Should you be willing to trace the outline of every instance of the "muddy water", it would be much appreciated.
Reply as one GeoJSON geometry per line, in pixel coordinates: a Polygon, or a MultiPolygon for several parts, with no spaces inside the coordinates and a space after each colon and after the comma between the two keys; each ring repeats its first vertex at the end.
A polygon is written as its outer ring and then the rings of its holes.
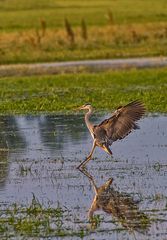
{"type": "MultiPolygon", "coordinates": [[[[92,185],[88,177],[76,170],[76,166],[85,159],[91,148],[92,140],[90,135],[84,124],[83,116],[78,115],[58,116],[38,116],[0,117],[0,145],[1,149],[0,154],[0,205],[9,205],[16,202],[22,204],[27,204],[32,198],[33,192],[40,202],[46,206],[58,203],[62,206],[69,209],[71,217],[66,219],[65,225],[69,228],[75,229],[79,225],[84,227],[88,225],[87,214],[95,194],[93,190],[92,185]],[[9,151],[4,150],[9,147],[9,151]]],[[[107,154],[99,149],[95,149],[94,159],[88,163],[87,168],[97,186],[101,186],[110,178],[114,179],[112,186],[117,192],[128,194],[138,201],[139,210],[144,212],[151,221],[151,225],[145,235],[135,232],[136,239],[166,239],[167,235],[167,116],[149,116],[140,121],[140,125],[141,129],[130,134],[127,138],[122,141],[115,142],[112,147],[113,157],[108,156],[107,154]]],[[[118,222],[113,222],[113,216],[102,211],[98,213],[103,219],[100,225],[96,230],[92,231],[87,239],[134,239],[134,235],[118,222]]],[[[97,122],[103,118],[96,116],[93,120],[97,122]]]]}

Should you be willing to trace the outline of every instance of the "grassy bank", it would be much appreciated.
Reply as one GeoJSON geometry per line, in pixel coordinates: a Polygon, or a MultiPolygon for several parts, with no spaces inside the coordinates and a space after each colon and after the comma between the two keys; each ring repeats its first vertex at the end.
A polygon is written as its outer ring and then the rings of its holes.
{"type": "Polygon", "coordinates": [[[105,73],[90,74],[86,73],[78,74],[69,74],[50,76],[19,77],[15,78],[0,78],[0,114],[21,114],[30,113],[37,114],[41,112],[49,112],[51,113],[56,112],[71,113],[75,107],[82,105],[83,103],[90,102],[99,110],[103,110],[110,111],[121,104],[125,104],[129,101],[136,99],[141,99],[146,105],[148,112],[167,112],[167,97],[166,99],[167,86],[166,82],[167,76],[167,68],[161,69],[130,70],[122,71],[116,71],[105,73]]]}
{"type": "Polygon", "coordinates": [[[51,61],[61,61],[85,59],[94,59],[142,56],[152,56],[167,55],[167,14],[166,12],[167,4],[166,0],[162,0],[158,1],[154,0],[136,0],[135,5],[133,0],[125,0],[113,1],[107,0],[89,1],[63,0],[35,1],[15,0],[11,2],[10,0],[0,1],[0,63],[46,62],[51,61]]]}

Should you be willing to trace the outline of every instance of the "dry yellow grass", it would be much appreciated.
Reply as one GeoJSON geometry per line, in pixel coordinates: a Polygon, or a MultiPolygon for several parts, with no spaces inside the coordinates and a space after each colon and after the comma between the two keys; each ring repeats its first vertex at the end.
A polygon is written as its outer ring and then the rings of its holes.
{"type": "Polygon", "coordinates": [[[81,27],[73,28],[75,36],[75,42],[70,40],[65,29],[47,29],[46,25],[40,29],[26,30],[18,32],[2,32],[0,38],[0,63],[34,62],[75,60],[80,59],[87,59],[121,57],[140,56],[167,55],[167,23],[150,23],[146,24],[110,25],[100,27],[91,27],[87,28],[88,39],[83,38],[82,29],[81,27]]]}

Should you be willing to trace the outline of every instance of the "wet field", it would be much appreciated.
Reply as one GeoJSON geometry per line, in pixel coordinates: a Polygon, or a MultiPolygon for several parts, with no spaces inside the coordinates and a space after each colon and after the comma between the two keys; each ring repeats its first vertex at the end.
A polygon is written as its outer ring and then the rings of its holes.
{"type": "MultiPolygon", "coordinates": [[[[113,156],[111,157],[101,150],[97,148],[95,151],[93,160],[90,161],[87,166],[88,175],[92,176],[94,181],[97,186],[102,186],[109,178],[113,178],[112,189],[111,200],[116,192],[117,200],[121,196],[132,200],[122,202],[123,207],[117,206],[117,211],[113,211],[109,213],[103,211],[95,212],[95,224],[90,223],[88,219],[88,212],[95,194],[91,180],[84,174],[75,168],[81,163],[89,153],[92,143],[91,137],[84,123],[83,116],[79,115],[53,115],[49,116],[43,115],[41,116],[12,116],[0,117],[1,134],[0,151],[0,210],[1,222],[0,231],[1,239],[9,237],[12,239],[22,239],[21,235],[30,237],[37,236],[41,239],[56,239],[61,236],[67,239],[76,239],[84,237],[84,239],[158,239],[163,240],[167,239],[167,116],[149,116],[143,119],[139,123],[141,129],[132,133],[122,141],[115,142],[112,147],[113,156]],[[27,231],[20,233],[18,228],[12,225],[11,220],[8,215],[11,208],[14,213],[13,206],[15,205],[25,208],[29,206],[34,198],[43,208],[52,210],[56,207],[60,207],[63,212],[61,219],[61,233],[63,230],[66,234],[57,234],[57,226],[49,222],[49,227],[53,231],[47,231],[47,226],[37,232],[27,231]],[[136,211],[144,220],[145,226],[137,229],[133,228],[134,225],[125,224],[125,218],[133,222],[137,219],[136,215],[128,218],[124,209],[131,209],[128,205],[137,205],[136,211]]],[[[104,118],[97,116],[93,119],[96,123],[104,118]]],[[[119,202],[119,201],[111,204],[112,211],[119,202]]]]}

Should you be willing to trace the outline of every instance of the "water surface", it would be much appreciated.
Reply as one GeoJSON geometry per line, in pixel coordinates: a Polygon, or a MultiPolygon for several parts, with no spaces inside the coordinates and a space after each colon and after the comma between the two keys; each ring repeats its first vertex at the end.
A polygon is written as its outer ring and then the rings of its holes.
{"type": "MultiPolygon", "coordinates": [[[[28,204],[32,198],[32,193],[34,193],[38,200],[47,207],[48,203],[51,205],[57,203],[69,209],[72,221],[67,218],[65,223],[67,227],[77,228],[77,224],[84,227],[88,224],[87,214],[94,196],[94,192],[91,183],[87,177],[75,168],[88,155],[91,148],[92,140],[90,135],[84,123],[83,116],[77,115],[65,115],[49,116],[43,115],[41,116],[12,116],[0,117],[0,124],[1,128],[0,137],[0,145],[1,149],[0,154],[0,203],[7,206],[13,203],[28,204]],[[7,147],[10,151],[4,151],[7,147]]],[[[111,176],[114,180],[112,185],[116,191],[127,193],[138,200],[139,204],[139,209],[145,213],[152,220],[151,225],[144,238],[143,234],[135,233],[137,239],[166,239],[167,233],[167,145],[167,116],[150,116],[143,119],[139,122],[141,129],[135,131],[123,140],[114,143],[112,147],[113,156],[111,157],[101,150],[97,148],[94,154],[94,159],[88,163],[87,168],[93,177],[98,186],[102,186],[111,176]]],[[[102,211],[98,213],[103,217],[103,220],[98,228],[90,233],[89,238],[102,239],[134,239],[134,235],[130,233],[120,223],[114,224],[112,215],[102,211]],[[124,230],[119,231],[120,227],[124,230]]],[[[104,118],[99,117],[95,117],[93,121],[98,122],[104,118]]]]}

